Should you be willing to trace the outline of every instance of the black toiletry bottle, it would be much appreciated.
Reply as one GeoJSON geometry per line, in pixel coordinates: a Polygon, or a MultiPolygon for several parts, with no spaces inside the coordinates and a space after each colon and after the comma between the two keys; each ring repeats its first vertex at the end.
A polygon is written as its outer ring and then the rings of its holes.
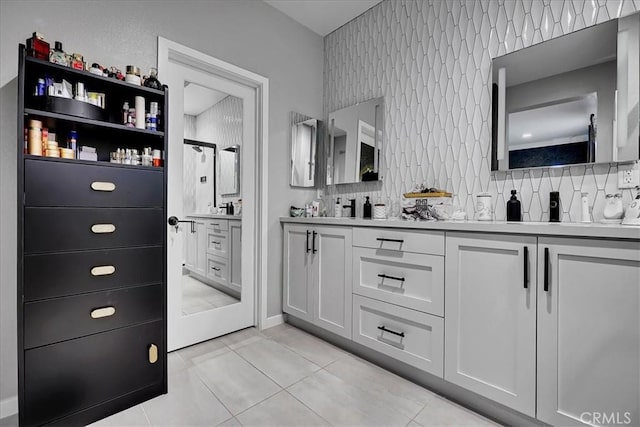
{"type": "Polygon", "coordinates": [[[560,197],[558,191],[550,192],[549,213],[549,222],[560,222],[560,197]]]}
{"type": "Polygon", "coordinates": [[[511,196],[509,202],[508,200],[506,206],[507,214],[506,212],[507,217],[507,221],[522,221],[521,208],[521,202],[517,199],[516,194],[516,190],[512,188],[511,192],[511,196]]]}
{"type": "Polygon", "coordinates": [[[356,217],[356,206],[355,204],[356,200],[355,198],[353,199],[348,199],[350,202],[351,217],[354,218],[356,217]]]}
{"type": "Polygon", "coordinates": [[[371,219],[372,217],[372,206],[369,200],[369,196],[365,196],[366,200],[363,206],[363,218],[366,219],[371,219]]]}

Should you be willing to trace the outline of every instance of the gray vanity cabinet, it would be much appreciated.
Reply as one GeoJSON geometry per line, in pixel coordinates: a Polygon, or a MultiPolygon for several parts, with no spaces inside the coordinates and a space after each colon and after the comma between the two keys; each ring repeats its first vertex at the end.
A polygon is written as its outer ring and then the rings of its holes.
{"type": "Polygon", "coordinates": [[[619,424],[640,425],[640,245],[639,241],[594,240],[540,237],[538,241],[538,289],[537,418],[552,425],[619,424]],[[613,421],[602,422],[604,416],[613,421]]]}
{"type": "Polygon", "coordinates": [[[205,276],[207,272],[207,262],[206,258],[207,240],[206,225],[205,220],[200,218],[190,217],[189,219],[194,222],[193,227],[187,226],[183,228],[186,238],[186,248],[185,267],[190,270],[203,276],[205,276]]]}
{"type": "Polygon", "coordinates": [[[321,226],[286,224],[284,230],[284,272],[283,311],[296,317],[316,325],[343,337],[351,338],[352,270],[352,231],[350,227],[327,227],[321,226]]]}
{"type": "Polygon", "coordinates": [[[447,233],[446,243],[445,292],[445,364],[444,379],[535,418],[536,365],[536,237],[532,236],[459,233],[447,233]]]}

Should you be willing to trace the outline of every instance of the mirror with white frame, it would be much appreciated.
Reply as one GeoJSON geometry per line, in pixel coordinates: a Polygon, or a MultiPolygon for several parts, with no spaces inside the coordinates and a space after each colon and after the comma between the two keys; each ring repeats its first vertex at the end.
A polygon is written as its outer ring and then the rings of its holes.
{"type": "Polygon", "coordinates": [[[384,130],[384,97],[373,99],[330,113],[328,124],[327,170],[326,179],[327,185],[376,181],[381,180],[380,169],[384,130]]]}
{"type": "Polygon", "coordinates": [[[628,16],[612,20],[531,46],[493,59],[492,68],[492,170],[498,170],[637,160],[639,156],[639,70],[640,12],[628,16]]]}

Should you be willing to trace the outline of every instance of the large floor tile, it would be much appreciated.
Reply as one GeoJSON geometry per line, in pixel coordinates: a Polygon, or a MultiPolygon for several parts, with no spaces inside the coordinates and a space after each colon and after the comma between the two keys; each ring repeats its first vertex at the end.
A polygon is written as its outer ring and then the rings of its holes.
{"type": "Polygon", "coordinates": [[[375,397],[366,391],[352,385],[324,370],[322,370],[291,386],[287,390],[295,397],[333,425],[340,426],[406,426],[412,419],[397,411],[385,402],[376,401],[375,397]]]}
{"type": "Polygon", "coordinates": [[[169,376],[183,371],[189,367],[189,364],[182,358],[178,352],[172,352],[167,355],[167,369],[169,376]]]}
{"type": "Polygon", "coordinates": [[[257,405],[238,415],[237,418],[243,426],[301,426],[325,426],[329,425],[327,422],[285,391],[282,391],[257,405]]]}
{"type": "Polygon", "coordinates": [[[265,336],[254,327],[250,327],[234,333],[220,337],[219,340],[221,341],[231,349],[236,350],[242,347],[265,338],[265,336]]]}
{"type": "Polygon", "coordinates": [[[176,351],[176,352],[188,366],[193,366],[196,362],[205,360],[230,351],[230,349],[218,338],[190,346],[176,351]]]}
{"type": "Polygon", "coordinates": [[[96,427],[121,427],[125,426],[130,427],[147,427],[150,425],[141,405],[137,405],[96,422],[90,425],[96,427]]]}
{"type": "Polygon", "coordinates": [[[280,387],[249,363],[234,352],[229,352],[196,364],[197,371],[207,386],[230,411],[235,415],[243,411],[280,391],[280,387]]]}
{"type": "Polygon", "coordinates": [[[282,387],[286,387],[310,375],[321,368],[275,341],[262,339],[235,350],[237,353],[273,380],[282,387]]]}
{"type": "Polygon", "coordinates": [[[443,427],[452,426],[494,426],[499,425],[471,411],[445,399],[439,397],[435,397],[429,401],[423,410],[413,419],[418,423],[424,426],[439,426],[443,427]]]}
{"type": "Polygon", "coordinates": [[[368,392],[379,402],[384,402],[411,419],[415,417],[429,400],[436,398],[434,394],[415,384],[377,366],[356,357],[346,357],[338,360],[325,367],[327,371],[348,383],[368,392]]]}
{"type": "Polygon", "coordinates": [[[219,426],[216,427],[242,427],[242,424],[234,417],[231,418],[217,425],[219,426]]]}
{"type": "Polygon", "coordinates": [[[157,397],[144,403],[143,406],[148,418],[153,426],[211,426],[216,425],[230,418],[232,414],[216,398],[197,375],[194,367],[171,376],[168,384],[169,390],[168,394],[157,397]]]}
{"type": "Polygon", "coordinates": [[[347,356],[345,352],[330,344],[320,339],[297,328],[291,327],[276,327],[278,330],[267,330],[271,339],[282,344],[319,366],[323,367],[341,358],[347,356]]]}

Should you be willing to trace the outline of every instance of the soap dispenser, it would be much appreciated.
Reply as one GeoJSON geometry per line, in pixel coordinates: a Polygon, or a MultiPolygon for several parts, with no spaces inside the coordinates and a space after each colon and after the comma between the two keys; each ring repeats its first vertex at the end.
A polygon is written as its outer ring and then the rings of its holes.
{"type": "Polygon", "coordinates": [[[517,199],[516,194],[516,190],[512,188],[511,192],[511,196],[509,202],[508,200],[506,206],[507,214],[506,212],[507,217],[507,221],[522,221],[522,215],[521,202],[517,199]]]}
{"type": "Polygon", "coordinates": [[[340,202],[340,198],[338,197],[337,196],[336,202],[334,206],[334,217],[342,217],[342,206],[340,202]]]}
{"type": "Polygon", "coordinates": [[[365,196],[366,200],[363,206],[363,218],[366,219],[371,219],[372,217],[372,206],[369,200],[369,196],[365,196]]]}

